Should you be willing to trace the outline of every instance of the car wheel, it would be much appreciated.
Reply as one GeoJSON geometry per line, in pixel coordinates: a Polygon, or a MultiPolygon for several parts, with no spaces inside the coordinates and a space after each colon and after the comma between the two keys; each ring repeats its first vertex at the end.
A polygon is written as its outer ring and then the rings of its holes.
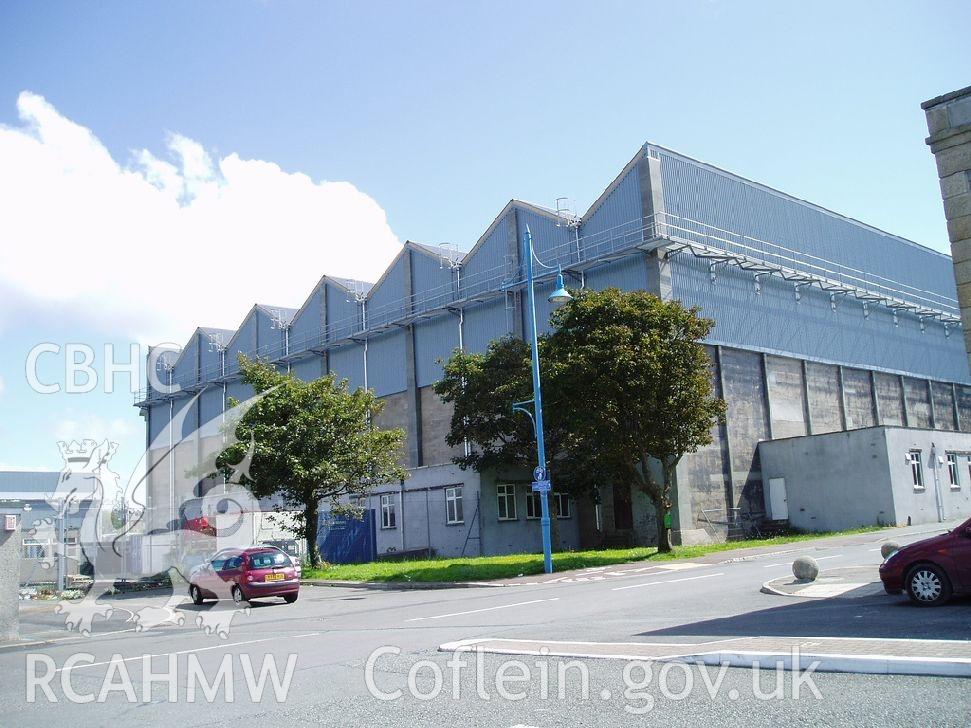
{"type": "Polygon", "coordinates": [[[247,602],[241,589],[238,585],[234,585],[231,592],[232,598],[234,602],[237,606],[243,606],[247,604],[247,602]]]}
{"type": "Polygon", "coordinates": [[[919,606],[937,606],[946,602],[951,597],[951,587],[946,575],[940,567],[932,564],[920,564],[909,572],[906,583],[907,592],[911,600],[919,606]]]}
{"type": "Polygon", "coordinates": [[[203,596],[199,587],[195,585],[191,585],[189,591],[190,598],[192,599],[193,604],[198,605],[202,605],[204,601],[203,596]]]}
{"type": "Polygon", "coordinates": [[[287,604],[291,604],[297,601],[299,595],[295,593],[293,594],[287,594],[283,596],[284,599],[287,604]]]}

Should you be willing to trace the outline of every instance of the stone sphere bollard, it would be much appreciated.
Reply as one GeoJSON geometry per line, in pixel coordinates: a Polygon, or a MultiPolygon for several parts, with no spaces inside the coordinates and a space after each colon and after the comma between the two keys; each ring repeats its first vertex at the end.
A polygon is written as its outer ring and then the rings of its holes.
{"type": "Polygon", "coordinates": [[[885,560],[891,556],[895,552],[900,549],[900,545],[895,542],[889,541],[882,544],[880,551],[882,558],[885,560]]]}
{"type": "Polygon", "coordinates": [[[801,581],[814,581],[818,575],[819,571],[819,567],[817,561],[811,557],[805,556],[801,556],[794,560],[792,567],[793,574],[795,578],[801,581]]]}

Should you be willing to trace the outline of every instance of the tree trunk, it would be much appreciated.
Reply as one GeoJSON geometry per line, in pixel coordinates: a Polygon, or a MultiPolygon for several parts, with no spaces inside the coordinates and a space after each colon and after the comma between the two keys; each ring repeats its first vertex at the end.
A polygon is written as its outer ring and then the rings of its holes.
{"type": "Polygon", "coordinates": [[[307,556],[310,567],[316,569],[321,567],[322,563],[318,545],[318,505],[314,500],[305,504],[305,524],[304,533],[307,543],[307,556]]]}
{"type": "Polygon", "coordinates": [[[654,505],[656,514],[658,541],[658,553],[667,553],[671,551],[671,546],[667,529],[665,526],[665,520],[668,510],[663,501],[664,500],[655,500],[654,505]]]}

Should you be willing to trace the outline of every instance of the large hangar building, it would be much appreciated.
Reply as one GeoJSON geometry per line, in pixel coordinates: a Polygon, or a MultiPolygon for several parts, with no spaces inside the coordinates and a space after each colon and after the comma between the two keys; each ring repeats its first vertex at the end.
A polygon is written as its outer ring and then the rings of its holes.
{"type": "MultiPolygon", "coordinates": [[[[307,380],[334,371],[355,387],[369,387],[387,404],[376,424],[406,430],[406,445],[401,457],[412,473],[404,483],[381,488],[369,500],[374,520],[373,553],[433,551],[441,555],[510,553],[540,549],[540,531],[528,473],[478,473],[457,469],[445,440],[451,414],[431,389],[441,374],[440,361],[457,348],[481,352],[495,337],[524,333],[524,290],[503,284],[521,279],[521,240],[528,224],[538,257],[548,265],[561,267],[571,287],[642,289],[698,307],[717,323],[707,343],[716,390],[728,403],[728,425],[716,428],[714,444],[685,458],[679,466],[672,529],[676,543],[729,539],[770,518],[758,453],[759,442],[887,425],[971,433],[971,386],[951,257],[656,145],[645,144],[583,216],[566,215],[515,199],[508,203],[469,251],[462,253],[409,241],[374,284],[324,275],[298,308],[254,305],[236,331],[199,328],[179,353],[162,356],[162,379],[179,386],[173,395],[148,388],[135,397],[146,423],[150,465],[171,448],[168,466],[151,470],[148,507],[164,522],[196,484],[180,475],[217,441],[199,428],[219,418],[229,397],[244,399],[250,394],[238,378],[237,353],[263,357],[307,380]],[[173,417],[182,424],[170,441],[165,429],[173,417]]],[[[621,485],[601,489],[600,505],[561,498],[555,534],[563,548],[608,543],[651,543],[656,537],[653,511],[645,495],[621,485]]],[[[537,318],[542,331],[550,325],[545,294],[552,290],[555,273],[539,281],[537,318]]],[[[971,472],[966,451],[961,466],[971,472]]]]}

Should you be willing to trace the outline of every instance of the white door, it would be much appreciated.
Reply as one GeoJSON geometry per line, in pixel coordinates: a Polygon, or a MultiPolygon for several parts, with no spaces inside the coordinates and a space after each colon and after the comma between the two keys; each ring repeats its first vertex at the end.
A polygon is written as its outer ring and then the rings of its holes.
{"type": "Polygon", "coordinates": [[[784,478],[769,478],[769,502],[770,518],[773,520],[788,520],[788,510],[786,488],[784,478]]]}

